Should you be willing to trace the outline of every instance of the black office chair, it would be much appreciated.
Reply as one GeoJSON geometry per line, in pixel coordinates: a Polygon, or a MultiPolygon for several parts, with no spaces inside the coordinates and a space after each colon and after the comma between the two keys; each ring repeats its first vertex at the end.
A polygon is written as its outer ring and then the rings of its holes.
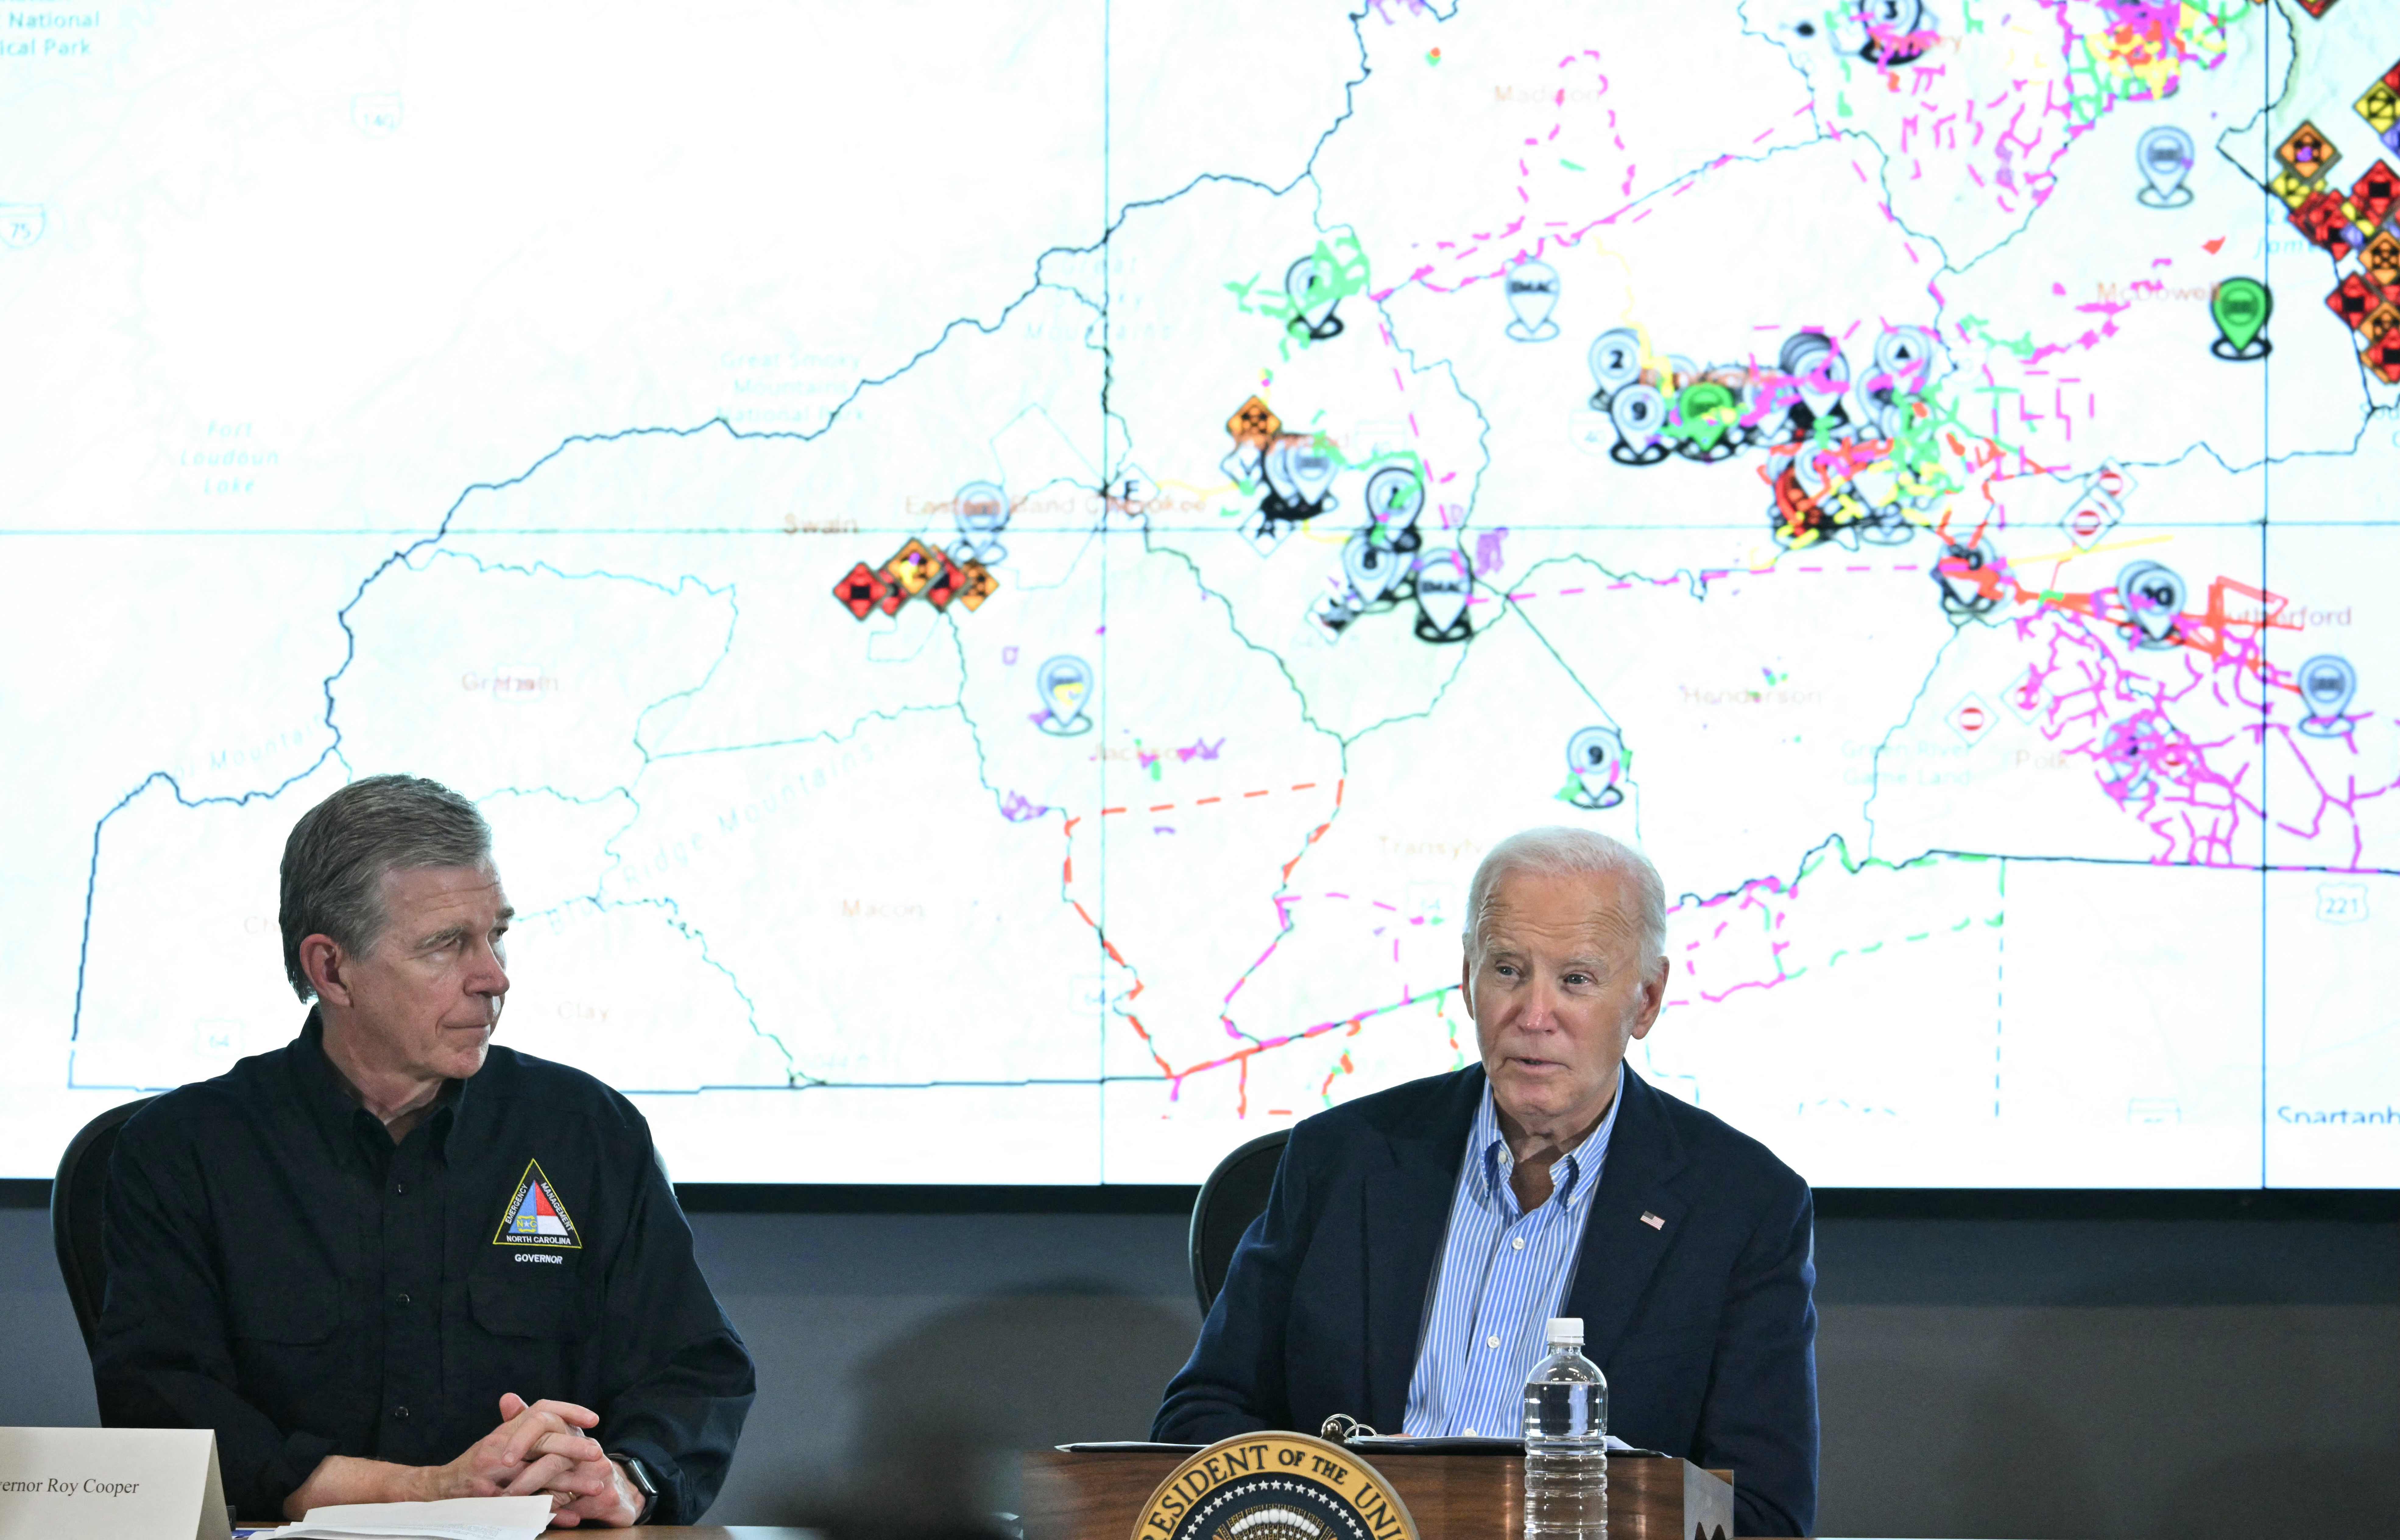
{"type": "Polygon", "coordinates": [[[1206,1315],[1222,1287],[1234,1251],[1250,1222],[1263,1212],[1289,1130],[1287,1126],[1250,1139],[1223,1159],[1202,1185],[1192,1214],[1188,1244],[1191,1271],[1201,1311],[1206,1315]]]}
{"type": "Polygon", "coordinates": [[[102,1241],[102,1211],[111,1156],[122,1124],[154,1098],[144,1097],[106,1111],[89,1122],[69,1144],[55,1176],[50,1201],[54,1245],[59,1265],[89,1352],[93,1347],[104,1290],[106,1270],[102,1241]]]}

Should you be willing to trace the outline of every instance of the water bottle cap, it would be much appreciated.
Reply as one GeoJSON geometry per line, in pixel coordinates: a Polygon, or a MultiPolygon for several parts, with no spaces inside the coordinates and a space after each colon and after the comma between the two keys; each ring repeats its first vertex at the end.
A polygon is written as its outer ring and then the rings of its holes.
{"type": "Polygon", "coordinates": [[[1584,1340],[1583,1320],[1578,1317],[1558,1317],[1548,1320],[1548,1341],[1552,1346],[1564,1345],[1580,1346],[1584,1340]]]}

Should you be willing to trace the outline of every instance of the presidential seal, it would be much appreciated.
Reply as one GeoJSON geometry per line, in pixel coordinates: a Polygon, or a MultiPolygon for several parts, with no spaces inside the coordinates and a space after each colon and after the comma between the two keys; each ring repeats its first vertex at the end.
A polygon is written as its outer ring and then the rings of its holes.
{"type": "Polygon", "coordinates": [[[1376,1471],[1338,1444],[1292,1432],[1264,1432],[1227,1438],[1190,1456],[1154,1491],[1134,1530],[1132,1540],[1418,1540],[1418,1532],[1403,1502],[1376,1471]]]}

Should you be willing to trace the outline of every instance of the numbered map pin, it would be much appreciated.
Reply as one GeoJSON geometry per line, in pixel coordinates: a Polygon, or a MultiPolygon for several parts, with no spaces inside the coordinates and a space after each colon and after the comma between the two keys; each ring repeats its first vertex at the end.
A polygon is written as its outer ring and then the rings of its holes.
{"type": "Polygon", "coordinates": [[[979,560],[989,566],[1004,556],[995,538],[1008,520],[1010,509],[1004,490],[993,483],[979,481],[962,486],[954,498],[954,513],[961,538],[952,548],[952,556],[959,561],[979,560]]]}
{"type": "Polygon", "coordinates": [[[2343,715],[2355,694],[2357,680],[2354,667],[2344,658],[2335,655],[2318,655],[2302,663],[2297,676],[2303,702],[2308,707],[2308,715],[2299,725],[2301,732],[2323,739],[2347,734],[2351,726],[2343,715]]]}
{"type": "Polygon", "coordinates": [[[1631,328],[1616,328],[1602,333],[1592,343],[1587,360],[1597,388],[1591,403],[1596,409],[1606,410],[1611,396],[1640,379],[1642,351],[1638,334],[1631,328]]]}
{"type": "Polygon", "coordinates": [[[2136,146],[2137,166],[2148,184],[2137,192],[2137,201],[2156,210],[2180,207],[2192,201],[2193,194],[2183,184],[2194,164],[2194,146],[2189,134],[2173,125],[2159,125],[2145,132],[2136,146]]]}
{"type": "Polygon", "coordinates": [[[1072,736],[1089,729],[1091,723],[1084,714],[1093,676],[1090,665],[1077,656],[1062,655],[1046,660],[1036,672],[1036,685],[1045,711],[1038,724],[1043,731],[1058,736],[1072,736]]]}
{"type": "Polygon", "coordinates": [[[1314,253],[1293,264],[1287,273],[1287,293],[1297,313],[1289,324],[1292,331],[1312,340],[1325,340],[1340,334],[1344,326],[1334,313],[1339,298],[1334,274],[1326,259],[1314,253]]]}
{"type": "Polygon", "coordinates": [[[1567,746],[1568,768],[1573,780],[1561,797],[1576,807],[1594,811],[1617,806],[1625,798],[1618,784],[1624,774],[1625,757],[1621,735],[1613,728],[1594,725],[1574,733],[1567,746]]]}
{"type": "Polygon", "coordinates": [[[1330,452],[1302,441],[1291,449],[1286,459],[1287,471],[1292,484],[1299,494],[1298,502],[1313,514],[1334,506],[1334,501],[1327,494],[1339,468],[1337,459],[1330,452]]]}
{"type": "Polygon", "coordinates": [[[1783,373],[1796,376],[1808,373],[1819,357],[1834,350],[1830,337],[1820,332],[1800,332],[1788,338],[1780,350],[1779,366],[1783,373]]]}
{"type": "Polygon", "coordinates": [[[1658,442],[1666,421],[1666,397],[1654,386],[1638,383],[1616,392],[1609,405],[1610,417],[1619,435],[1619,443],[1611,449],[1612,457],[1628,464],[1651,464],[1665,457],[1666,450],[1658,442]]]}
{"type": "Polygon", "coordinates": [[[1922,328],[1905,324],[1886,332],[1877,341],[1875,356],[1878,379],[1875,382],[1877,394],[1887,399],[1895,395],[1922,395],[1929,382],[1936,345],[1930,334],[1922,328]]]}
{"type": "Polygon", "coordinates": [[[1860,50],[1861,57],[1887,69],[1912,61],[1922,55],[1925,47],[1917,35],[1923,20],[1923,0],[1868,0],[1856,8],[1867,33],[1867,41],[1860,50]]]}
{"type": "Polygon", "coordinates": [[[1510,269],[1504,279],[1507,300],[1516,318],[1506,329],[1511,338],[1524,343],[1552,339],[1559,334],[1559,327],[1549,319],[1559,298],[1559,275],[1553,267],[1540,261],[1526,261],[1510,269]]]}
{"type": "Polygon", "coordinates": [[[1343,563],[1351,589],[1362,605],[1370,606],[1380,601],[1391,589],[1405,559],[1374,538],[1370,531],[1362,530],[1354,535],[1343,546],[1343,563]]]}
{"type": "Polygon", "coordinates": [[[2212,299],[2212,315],[2220,331],[2220,338],[2210,346],[2213,354],[2222,360],[2243,361],[2264,358],[2271,351],[2271,343],[2262,335],[2271,312],[2271,295],[2266,285],[2254,279],[2240,277],[2225,279],[2216,287],[2212,299]]]}
{"type": "MultiPolygon", "coordinates": [[[[1801,332],[1787,339],[1779,355],[1780,369],[1788,378],[1787,390],[1799,396],[1798,403],[1791,406],[1792,427],[1804,429],[1818,419],[1839,411],[1849,381],[1848,363],[1828,335],[1818,332],[1801,332]]],[[[1789,403],[1789,393],[1782,398],[1789,403]]]]}
{"type": "Polygon", "coordinates": [[[1726,438],[1739,418],[1739,398],[1733,389],[1717,380],[1700,379],[1682,389],[1676,403],[1680,431],[1688,451],[1704,457],[1711,456],[1726,438]]]}
{"type": "Polygon", "coordinates": [[[1287,512],[1303,502],[1292,468],[1293,451],[1300,441],[1289,438],[1278,438],[1267,450],[1262,459],[1261,475],[1269,489],[1269,507],[1279,512],[1287,512]]]}
{"type": "Polygon", "coordinates": [[[1798,385],[1803,400],[1816,416],[1823,418],[1839,409],[1848,392],[1850,376],[1848,364],[1843,354],[1828,341],[1823,348],[1810,350],[1806,356],[1807,368],[1798,372],[1798,385]]]}
{"type": "Polygon", "coordinates": [[[1934,578],[1941,590],[1941,601],[1945,613],[1955,621],[1978,619],[1989,613],[1998,604],[1999,559],[1988,538],[1971,544],[1951,541],[1935,565],[1934,578]]]}
{"type": "Polygon", "coordinates": [[[2175,646],[2174,634],[2187,593],[2180,576],[2158,563],[2140,562],[2128,566],[2118,578],[2118,592],[2133,621],[2142,634],[2141,647],[2153,649],[2175,646]]]}
{"type": "Polygon", "coordinates": [[[1396,542],[1400,536],[1412,527],[1424,505],[1424,483],[1414,470],[1402,466],[1385,466],[1374,471],[1369,479],[1364,493],[1369,514],[1374,523],[1375,533],[1388,544],[1396,542]]]}
{"type": "Polygon", "coordinates": [[[1432,642],[1462,641],[1471,631],[1465,615],[1471,591],[1471,571],[1463,554],[1446,550],[1426,558],[1417,570],[1415,591],[1419,610],[1414,632],[1421,639],[1432,642]]]}

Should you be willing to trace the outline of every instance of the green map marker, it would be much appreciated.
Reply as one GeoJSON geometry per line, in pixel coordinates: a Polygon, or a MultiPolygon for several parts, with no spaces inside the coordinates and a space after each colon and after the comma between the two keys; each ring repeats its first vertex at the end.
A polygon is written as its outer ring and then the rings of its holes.
{"type": "Polygon", "coordinates": [[[2272,311],[2271,294],[2264,284],[2254,279],[2239,277],[2222,280],[2212,296],[2212,314],[2221,333],[2219,340],[2212,345],[2211,351],[2221,359],[2243,361],[2263,358],[2272,348],[2261,335],[2272,311]]]}
{"type": "Polygon", "coordinates": [[[1726,434],[1735,417],[1739,400],[1732,389],[1719,381],[1700,380],[1685,388],[1676,398],[1682,435],[1695,442],[1703,453],[1712,451],[1726,434]]]}

